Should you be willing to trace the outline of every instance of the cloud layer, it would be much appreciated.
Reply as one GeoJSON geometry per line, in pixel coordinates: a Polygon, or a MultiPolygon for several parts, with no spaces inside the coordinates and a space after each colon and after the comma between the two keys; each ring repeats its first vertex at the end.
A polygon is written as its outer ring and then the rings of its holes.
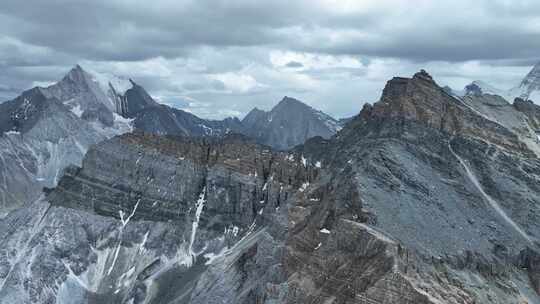
{"type": "Polygon", "coordinates": [[[163,102],[212,118],[244,114],[254,106],[269,108],[284,95],[295,96],[336,116],[348,116],[356,113],[364,102],[372,102],[377,99],[386,80],[396,75],[408,76],[421,68],[427,69],[440,83],[459,88],[472,80],[481,79],[503,88],[514,86],[540,58],[540,4],[536,1],[516,0],[440,1],[416,0],[277,0],[273,1],[175,0],[136,1],[120,0],[101,0],[89,1],[73,0],[27,1],[3,0],[0,6],[0,66],[4,72],[0,76],[0,98],[6,99],[37,83],[47,83],[58,79],[75,63],[81,63],[85,68],[132,77],[163,102]]]}

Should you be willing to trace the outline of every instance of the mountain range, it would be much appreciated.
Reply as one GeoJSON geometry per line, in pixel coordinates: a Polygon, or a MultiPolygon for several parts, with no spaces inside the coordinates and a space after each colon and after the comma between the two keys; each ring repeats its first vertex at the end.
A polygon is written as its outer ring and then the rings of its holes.
{"type": "Polygon", "coordinates": [[[475,94],[482,94],[497,95],[504,98],[509,102],[513,102],[517,98],[527,101],[528,100],[536,101],[540,100],[540,63],[537,63],[531,70],[522,80],[518,85],[508,90],[497,88],[481,80],[475,80],[460,91],[456,91],[449,89],[455,96],[461,96],[475,94]]]}
{"type": "Polygon", "coordinates": [[[337,120],[298,101],[286,102],[293,99],[286,98],[272,110],[279,125],[254,124],[248,117],[258,110],[253,110],[242,122],[237,118],[227,118],[220,121],[203,119],[185,111],[158,103],[143,88],[132,80],[86,72],[81,66],[77,65],[59,82],[46,88],[37,87],[25,92],[13,100],[0,104],[0,148],[1,154],[0,178],[3,182],[0,186],[0,215],[37,198],[41,192],[41,187],[51,187],[55,185],[63,169],[71,164],[80,165],[83,157],[90,146],[113,136],[132,131],[164,135],[195,136],[222,136],[228,133],[238,133],[252,135],[262,143],[280,149],[287,149],[303,143],[308,137],[319,136],[330,137],[338,131],[337,120]]]}
{"type": "MultiPolygon", "coordinates": [[[[78,161],[62,162],[63,169],[38,197],[18,206],[0,221],[0,303],[333,303],[431,304],[450,303],[540,303],[540,124],[540,107],[529,100],[536,93],[530,73],[523,91],[528,93],[510,101],[476,82],[461,93],[442,87],[423,69],[411,77],[395,77],[388,81],[378,102],[363,105],[358,115],[340,122],[287,96],[271,111],[252,110],[243,120],[208,121],[156,102],[134,81],[123,93],[113,85],[96,95],[91,83],[68,86],[77,96],[87,94],[100,102],[83,106],[77,97],[50,93],[56,90],[38,88],[25,92],[18,98],[3,105],[3,140],[20,138],[20,152],[27,144],[26,137],[41,130],[44,137],[58,129],[50,120],[67,119],[74,124],[59,142],[78,141],[82,130],[103,134],[98,143],[81,147],[78,161]]],[[[25,164],[22,152],[14,153],[11,162],[25,164]]],[[[7,195],[19,190],[7,184],[7,195]]],[[[90,75],[76,67],[74,74],[90,75]]]]}

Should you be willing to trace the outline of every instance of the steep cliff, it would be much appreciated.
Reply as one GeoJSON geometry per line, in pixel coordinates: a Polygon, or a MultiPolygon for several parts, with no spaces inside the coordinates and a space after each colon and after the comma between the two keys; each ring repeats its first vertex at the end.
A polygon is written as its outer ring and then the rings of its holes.
{"type": "Polygon", "coordinates": [[[281,264],[287,228],[287,207],[299,188],[317,178],[320,169],[302,163],[301,159],[293,160],[286,154],[273,152],[240,136],[230,136],[222,140],[163,137],[139,133],[123,135],[104,142],[90,149],[83,162],[82,168],[69,167],[56,188],[48,190],[46,195],[31,206],[12,213],[2,223],[0,240],[10,248],[1,258],[0,300],[21,303],[183,303],[253,303],[273,298],[281,303],[286,293],[285,275],[281,264]]]}
{"type": "Polygon", "coordinates": [[[540,161],[534,149],[535,142],[524,142],[525,130],[533,127],[536,108],[519,99],[512,105],[492,97],[456,98],[440,87],[424,70],[409,78],[394,78],[388,82],[378,103],[367,105],[332,138],[316,137],[289,152],[276,152],[238,134],[220,138],[187,138],[136,133],[119,136],[96,145],[86,155],[81,167],[69,166],[55,188],[48,189],[40,199],[0,220],[0,241],[6,245],[0,255],[0,302],[21,303],[372,303],[394,304],[403,303],[540,303],[540,247],[540,161]]]}

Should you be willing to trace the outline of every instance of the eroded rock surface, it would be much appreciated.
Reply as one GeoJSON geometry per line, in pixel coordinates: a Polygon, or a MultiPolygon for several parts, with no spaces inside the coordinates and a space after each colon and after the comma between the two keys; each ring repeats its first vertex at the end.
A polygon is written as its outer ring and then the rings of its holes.
{"type": "Polygon", "coordinates": [[[535,125],[525,119],[534,116],[526,103],[511,105],[484,94],[458,99],[439,86],[424,70],[410,78],[390,79],[379,102],[367,106],[332,138],[317,137],[289,152],[278,152],[235,134],[222,139],[173,137],[136,133],[119,136],[92,147],[79,167],[69,167],[58,184],[30,206],[13,212],[0,222],[0,241],[7,245],[0,255],[0,302],[27,303],[375,303],[391,304],[406,303],[540,303],[538,266],[540,230],[540,161],[536,152],[537,142],[523,140],[535,125]]]}

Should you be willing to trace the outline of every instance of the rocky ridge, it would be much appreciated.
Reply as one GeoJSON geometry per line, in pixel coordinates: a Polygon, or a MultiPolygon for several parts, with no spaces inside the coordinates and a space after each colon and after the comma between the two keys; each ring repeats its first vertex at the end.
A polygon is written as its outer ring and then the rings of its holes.
{"type": "MultiPolygon", "coordinates": [[[[132,80],[124,80],[113,76],[87,72],[77,64],[62,80],[46,88],[37,87],[24,92],[13,100],[0,104],[0,149],[3,153],[0,170],[0,216],[38,197],[43,187],[53,187],[61,175],[62,170],[70,164],[79,165],[84,155],[90,146],[113,136],[134,130],[155,134],[206,137],[221,137],[231,133],[239,133],[251,135],[252,125],[247,126],[236,118],[228,118],[220,121],[202,119],[190,113],[158,103],[139,85],[132,80]]],[[[335,132],[316,124],[312,128],[308,120],[307,129],[295,135],[292,144],[301,144],[309,137],[317,135],[330,136],[335,132]]],[[[296,108],[309,109],[310,114],[330,122],[334,119],[297,101],[294,104],[296,108]]],[[[287,108],[284,101],[281,111],[277,111],[276,120],[294,110],[287,108]]],[[[260,143],[266,141],[255,137],[260,143]]]]}
{"type": "Polygon", "coordinates": [[[295,219],[288,241],[292,252],[288,253],[289,295],[294,295],[290,303],[497,303],[538,303],[537,270],[531,263],[523,263],[522,255],[538,256],[539,221],[538,157],[521,142],[516,134],[450,95],[436,84],[428,74],[422,71],[411,78],[395,78],[389,81],[379,102],[365,106],[360,115],[335,137],[329,140],[313,139],[297,150],[308,158],[316,160],[331,172],[328,182],[322,185],[314,184],[305,193],[326,193],[317,202],[303,201],[296,208],[302,213],[289,212],[295,219]]]}
{"type": "Polygon", "coordinates": [[[427,72],[422,71],[409,78],[396,77],[388,82],[378,103],[367,105],[332,138],[315,137],[289,152],[276,152],[237,134],[219,138],[191,138],[132,133],[110,139],[90,149],[80,167],[69,167],[57,186],[33,204],[8,215],[0,224],[0,238],[7,248],[0,256],[0,299],[13,302],[100,303],[517,303],[540,303],[539,241],[540,235],[540,162],[533,142],[525,142],[524,126],[533,129],[537,111],[535,105],[518,99],[512,106],[485,94],[458,99],[437,84],[427,72]]]}
{"type": "Polygon", "coordinates": [[[13,212],[1,224],[2,242],[12,248],[2,256],[0,276],[0,300],[22,303],[194,303],[252,303],[266,299],[281,302],[286,294],[283,270],[280,264],[286,232],[287,207],[295,192],[305,184],[317,178],[319,169],[290,158],[286,153],[275,153],[240,136],[229,136],[222,140],[167,137],[137,133],[114,138],[90,148],[81,168],[69,167],[57,186],[30,207],[13,212]],[[16,230],[9,229],[15,224],[29,229],[16,230]]]}

